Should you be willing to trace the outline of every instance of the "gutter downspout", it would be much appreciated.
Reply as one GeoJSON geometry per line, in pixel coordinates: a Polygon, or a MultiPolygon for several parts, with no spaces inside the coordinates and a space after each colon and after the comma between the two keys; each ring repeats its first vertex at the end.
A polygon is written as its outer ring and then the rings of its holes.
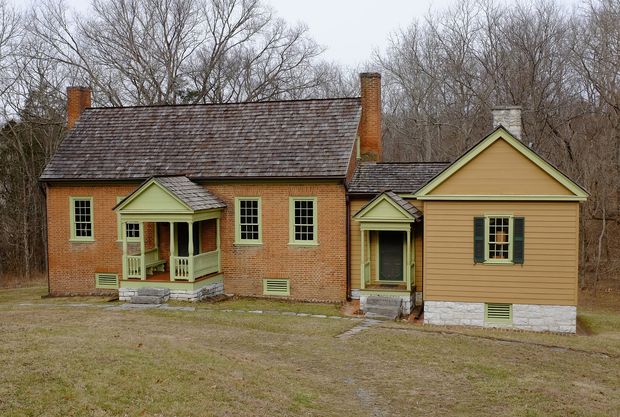
{"type": "Polygon", "coordinates": [[[47,216],[48,210],[48,185],[46,182],[43,187],[41,187],[45,200],[45,210],[44,214],[45,230],[45,237],[44,241],[45,249],[45,267],[47,278],[47,296],[49,296],[51,287],[50,286],[49,261],[49,235],[48,214],[47,216]]]}
{"type": "Polygon", "coordinates": [[[346,258],[346,300],[351,302],[351,274],[350,255],[351,249],[350,226],[350,198],[348,192],[346,194],[346,258]]]}

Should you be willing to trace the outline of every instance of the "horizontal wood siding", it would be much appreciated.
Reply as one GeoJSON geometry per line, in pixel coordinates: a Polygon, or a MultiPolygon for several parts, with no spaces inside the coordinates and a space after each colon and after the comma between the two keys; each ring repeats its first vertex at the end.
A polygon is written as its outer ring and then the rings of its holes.
{"type": "Polygon", "coordinates": [[[501,138],[464,166],[432,191],[430,195],[572,195],[570,191],[501,138]]]}
{"type": "Polygon", "coordinates": [[[474,202],[428,201],[424,203],[425,223],[425,263],[425,300],[571,305],[577,305],[578,261],[579,204],[575,202],[474,202]],[[473,264],[473,217],[486,214],[509,214],[525,217],[525,261],[523,265],[473,264]]]}

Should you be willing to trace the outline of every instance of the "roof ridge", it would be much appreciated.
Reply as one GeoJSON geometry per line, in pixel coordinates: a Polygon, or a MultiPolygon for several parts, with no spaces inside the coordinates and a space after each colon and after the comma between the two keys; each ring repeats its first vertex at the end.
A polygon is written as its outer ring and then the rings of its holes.
{"type": "Polygon", "coordinates": [[[361,97],[357,96],[353,97],[343,97],[321,98],[293,99],[272,100],[258,101],[235,102],[219,103],[192,103],[170,104],[135,105],[129,106],[115,106],[93,107],[89,107],[85,108],[85,111],[90,110],[112,110],[125,109],[148,108],[163,108],[168,107],[172,108],[177,107],[209,107],[243,105],[254,105],[278,103],[305,102],[320,101],[330,101],[361,100],[361,97]]]}

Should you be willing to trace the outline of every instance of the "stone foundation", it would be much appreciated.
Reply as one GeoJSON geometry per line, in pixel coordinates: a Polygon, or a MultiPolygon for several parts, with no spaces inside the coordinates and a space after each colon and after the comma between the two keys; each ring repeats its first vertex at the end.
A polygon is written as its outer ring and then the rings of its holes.
{"type": "Polygon", "coordinates": [[[360,299],[360,290],[358,289],[351,289],[350,294],[351,299],[358,300],[360,299]]]}
{"type": "MultiPolygon", "coordinates": [[[[401,300],[401,315],[409,315],[414,307],[414,295],[392,295],[388,292],[380,296],[385,297],[396,298],[401,300]]],[[[360,305],[360,309],[365,312],[368,298],[374,296],[361,293],[359,295],[360,305]]]]}
{"type": "MultiPolygon", "coordinates": [[[[188,301],[195,302],[211,296],[219,295],[224,293],[224,287],[223,282],[217,282],[195,289],[182,290],[178,289],[171,289],[169,298],[172,300],[183,301],[188,301]]],[[[134,288],[119,288],[119,301],[130,301],[132,296],[136,295],[138,290],[134,288]]]]}
{"type": "Polygon", "coordinates": [[[427,301],[424,304],[424,323],[438,325],[461,325],[487,327],[493,327],[512,328],[533,331],[544,331],[570,333],[576,333],[576,306],[513,304],[512,309],[512,323],[489,323],[484,320],[485,303],[427,301]]]}

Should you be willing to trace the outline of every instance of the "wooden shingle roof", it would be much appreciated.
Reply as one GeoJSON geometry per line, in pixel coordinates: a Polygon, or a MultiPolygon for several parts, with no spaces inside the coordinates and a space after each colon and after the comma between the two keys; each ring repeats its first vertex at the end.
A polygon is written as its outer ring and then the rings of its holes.
{"type": "Polygon", "coordinates": [[[305,100],[225,104],[103,108],[86,109],[75,126],[66,136],[41,176],[42,181],[65,180],[143,180],[152,176],[184,175],[192,179],[229,178],[345,178],[353,148],[361,113],[360,98],[305,100]]]}
{"type": "Polygon", "coordinates": [[[155,177],[154,180],[169,191],[194,211],[207,210],[217,208],[225,208],[226,204],[213,195],[205,188],[193,182],[184,176],[176,176],[174,177],[155,177]]]}
{"type": "Polygon", "coordinates": [[[358,165],[353,175],[348,189],[351,194],[374,194],[389,190],[403,194],[412,194],[432,179],[446,168],[450,164],[445,162],[410,162],[406,163],[362,163],[358,165]]]}

